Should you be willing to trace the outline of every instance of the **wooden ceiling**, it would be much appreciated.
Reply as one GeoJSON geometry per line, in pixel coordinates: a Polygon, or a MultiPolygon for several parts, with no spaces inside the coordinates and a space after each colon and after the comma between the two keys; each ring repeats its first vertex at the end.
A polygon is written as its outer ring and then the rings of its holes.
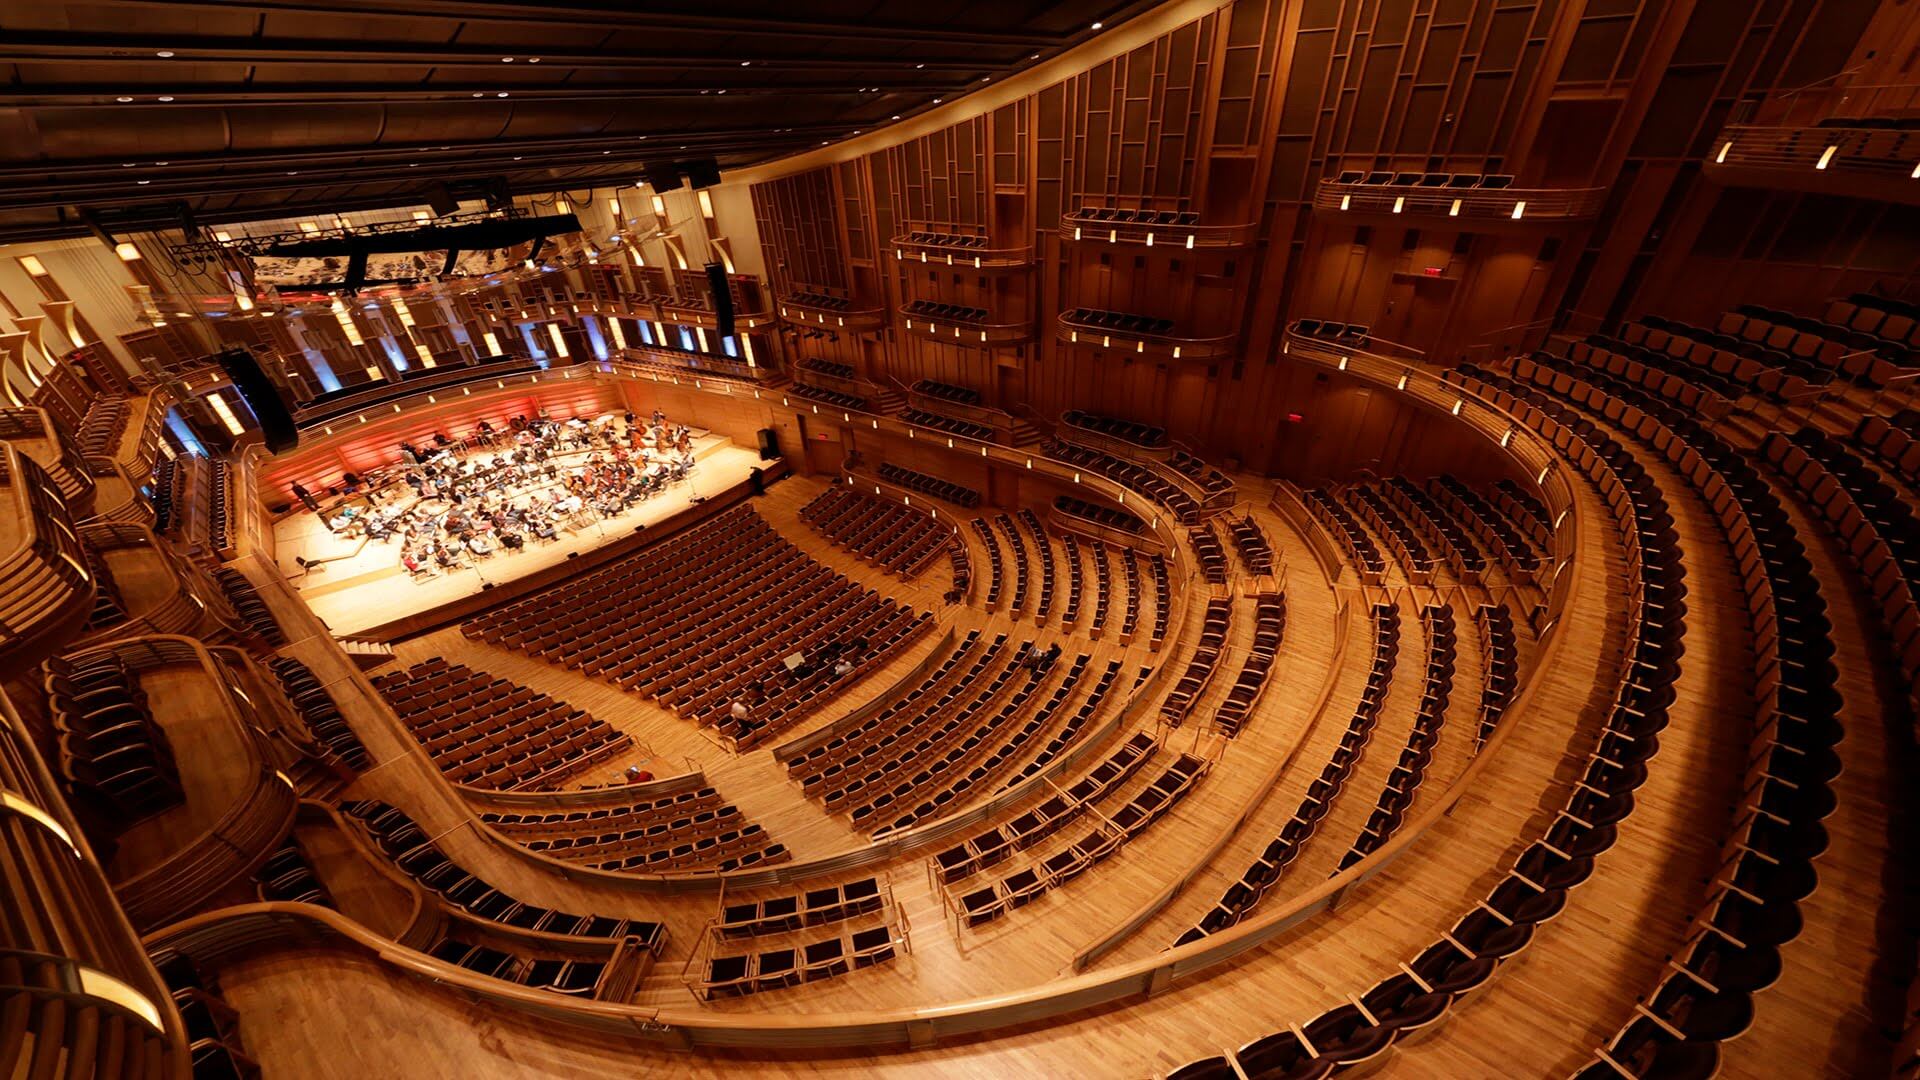
{"type": "Polygon", "coordinates": [[[1055,55],[1153,5],[1139,0],[841,0],[631,3],[624,0],[181,0],[47,0],[0,4],[0,241],[80,234],[90,219],[108,231],[162,227],[189,210],[201,223],[421,204],[436,183],[468,198],[502,177],[518,193],[636,182],[645,163],[712,160],[724,168],[769,159],[892,123],[1055,55]]]}

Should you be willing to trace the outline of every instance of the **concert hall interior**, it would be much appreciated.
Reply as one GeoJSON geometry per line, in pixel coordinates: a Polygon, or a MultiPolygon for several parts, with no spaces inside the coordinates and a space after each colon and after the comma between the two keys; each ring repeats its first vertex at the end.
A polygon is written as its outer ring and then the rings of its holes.
{"type": "Polygon", "coordinates": [[[1133,1078],[1920,1078],[1920,759],[1920,3],[1915,0],[413,0],[0,0],[0,1029],[0,1080],[778,1075],[1133,1078]]]}

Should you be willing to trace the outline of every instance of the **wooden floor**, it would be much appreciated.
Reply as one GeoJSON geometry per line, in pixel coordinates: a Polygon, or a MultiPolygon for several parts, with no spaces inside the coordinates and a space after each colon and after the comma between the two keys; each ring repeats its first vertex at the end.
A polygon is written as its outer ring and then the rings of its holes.
{"type": "MultiPolygon", "coordinates": [[[[336,950],[266,950],[223,971],[222,989],[246,1019],[247,1046],[273,1076],[366,1077],[407,1060],[411,1076],[553,1077],[613,1072],[705,1077],[751,1070],[829,1076],[1139,1075],[1160,1072],[1308,1019],[1390,975],[1481,898],[1522,845],[1545,830],[1609,708],[1625,626],[1611,590],[1625,564],[1596,491],[1575,485],[1583,530],[1555,663],[1537,670],[1531,706],[1506,714],[1512,732],[1454,812],[1332,913],[1309,921],[1234,963],[1134,1004],[1020,1031],[913,1052],[776,1059],[677,1055],[480,1006],[336,950]],[[351,1020],[323,1003],[354,1002],[351,1020]]],[[[1168,733],[1168,748],[1211,754],[1215,769],[1173,812],[1115,857],[1064,888],[979,930],[952,930],[917,856],[883,867],[913,927],[913,956],[825,983],[717,1002],[710,1009],[770,1016],[952,1003],[1045,983],[1151,895],[1190,874],[1189,888],[1098,962],[1112,964],[1156,953],[1204,913],[1289,817],[1359,700],[1372,635],[1364,607],[1382,592],[1330,584],[1284,518],[1254,510],[1288,569],[1286,637],[1268,689],[1239,738],[1215,741],[1195,722],[1168,733]],[[1347,621],[1347,654],[1334,664],[1340,620],[1347,621]]],[[[1750,640],[1729,554],[1710,514],[1677,475],[1649,463],[1673,507],[1690,584],[1686,650],[1671,723],[1617,844],[1529,948],[1427,1040],[1394,1050],[1384,1074],[1413,1077],[1562,1076],[1588,1058],[1645,993],[1696,907],[1713,864],[1752,722],[1750,640]]],[[[715,902],[711,896],[651,896],[591,882],[563,881],[471,834],[464,811],[364,682],[297,610],[289,648],[331,683],[380,764],[349,792],[402,803],[456,859],[526,901],[665,920],[675,938],[635,1000],[677,1009],[692,1007],[677,970],[715,902]]],[[[865,840],[802,796],[765,751],[736,756],[684,720],[581,674],[473,642],[448,629],[398,646],[402,663],[438,654],[548,693],[631,733],[658,774],[676,759],[703,770],[722,795],[803,859],[851,849],[865,840]]],[[[1729,1052],[1727,1074],[1760,1076],[1781,1059],[1834,1075],[1867,1025],[1856,966],[1874,962],[1876,935],[1860,924],[1885,907],[1876,857],[1829,858],[1803,940],[1788,946],[1788,976],[1765,996],[1754,1032],[1729,1052]],[[1809,1049],[1808,1023],[1833,1032],[1809,1049]]],[[[1484,591],[1410,588],[1395,571],[1389,591],[1401,606],[1401,648],[1393,687],[1361,768],[1272,903],[1322,881],[1357,833],[1409,731],[1426,661],[1418,608],[1436,599],[1454,604],[1459,653],[1447,723],[1424,791],[1442,791],[1467,765],[1484,664],[1471,612],[1484,591]]],[[[947,571],[942,559],[917,583],[887,577],[825,542],[796,516],[820,484],[795,478],[755,503],[772,524],[831,567],[920,609],[940,612],[947,571]]],[[[1888,768],[1871,721],[1851,722],[1836,841],[1884,852],[1888,768]]],[[[791,734],[809,731],[896,683],[933,645],[924,639],[791,734]]],[[[1142,666],[1186,663],[1180,645],[1160,655],[1069,634],[1062,647],[1123,661],[1122,692],[1142,666]]],[[[1051,641],[1059,632],[968,606],[943,611],[956,625],[1051,641]]],[[[1226,692],[1251,629],[1237,614],[1220,674],[1194,713],[1201,718],[1226,692]]],[[[1842,660],[1863,660],[1866,625],[1858,608],[1832,599],[1837,635],[1857,635],[1842,660]]],[[[295,601],[258,565],[249,569],[277,611],[295,601]]],[[[1876,688],[1849,686],[1850,715],[1879,708],[1876,688]]],[[[1242,479],[1242,498],[1264,508],[1265,482],[1242,479]]],[[[1531,672],[1536,646],[1521,622],[1522,669],[1531,672]]],[[[975,572],[983,595],[988,561],[970,536],[975,572]]],[[[1198,603],[1183,614],[1188,635],[1198,623],[1198,603]]],[[[1158,771],[1152,762],[1120,798],[1158,771]]]]}

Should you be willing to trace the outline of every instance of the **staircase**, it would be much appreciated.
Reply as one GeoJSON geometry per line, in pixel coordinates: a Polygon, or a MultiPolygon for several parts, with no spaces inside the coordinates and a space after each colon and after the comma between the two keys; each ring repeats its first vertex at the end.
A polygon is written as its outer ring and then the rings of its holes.
{"type": "Polygon", "coordinates": [[[896,388],[879,384],[871,384],[873,391],[868,397],[869,404],[873,411],[887,415],[896,415],[904,411],[908,405],[906,395],[896,388]]]}

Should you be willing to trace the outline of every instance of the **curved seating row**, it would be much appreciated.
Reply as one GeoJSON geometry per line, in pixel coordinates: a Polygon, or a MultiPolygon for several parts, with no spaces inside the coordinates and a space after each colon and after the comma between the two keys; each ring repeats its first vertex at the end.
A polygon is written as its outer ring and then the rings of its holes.
{"type": "Polygon", "coordinates": [[[1456,643],[1453,608],[1444,604],[1426,607],[1421,614],[1428,647],[1422,693],[1407,743],[1377,798],[1375,807],[1358,837],[1338,863],[1341,871],[1365,858],[1393,836],[1414,803],[1441,735],[1452,687],[1456,655],[1456,643]]]}
{"type": "Polygon", "coordinates": [[[1279,593],[1264,593],[1255,595],[1254,634],[1241,668],[1226,697],[1214,714],[1213,721],[1228,737],[1236,736],[1246,722],[1265,687],[1285,633],[1286,617],[1285,596],[1279,593]]]}
{"type": "Polygon", "coordinates": [[[1171,726],[1178,726],[1195,706],[1200,696],[1211,681],[1223,652],[1231,620],[1233,603],[1231,595],[1210,597],[1203,613],[1201,629],[1182,675],[1161,705],[1161,717],[1171,726]]]}

